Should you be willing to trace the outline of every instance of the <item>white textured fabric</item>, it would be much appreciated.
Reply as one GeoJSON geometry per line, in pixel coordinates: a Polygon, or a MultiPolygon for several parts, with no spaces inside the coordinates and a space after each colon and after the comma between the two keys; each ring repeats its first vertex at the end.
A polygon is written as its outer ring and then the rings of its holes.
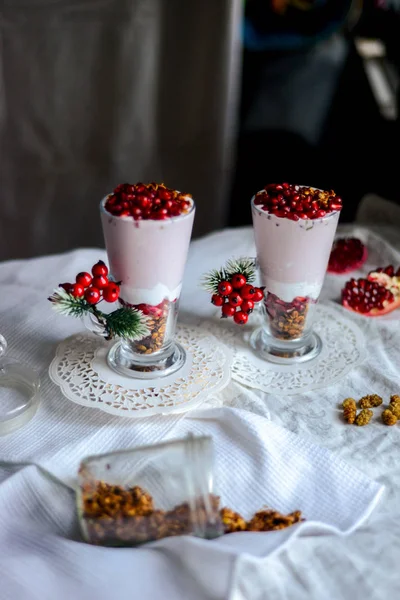
{"type": "MultiPolygon", "coordinates": [[[[397,568],[400,557],[399,458],[400,428],[385,428],[377,418],[366,428],[344,426],[337,405],[347,395],[358,397],[373,391],[386,397],[400,391],[398,368],[400,361],[400,330],[399,313],[380,319],[368,320],[350,315],[364,331],[367,339],[368,360],[333,387],[295,396],[286,396],[250,391],[232,382],[214,401],[270,417],[271,425],[266,424],[265,431],[276,424],[313,441],[334,451],[335,455],[386,486],[385,498],[364,525],[346,537],[324,533],[297,537],[283,552],[262,559],[253,556],[243,540],[243,552],[232,561],[232,545],[236,536],[202,547],[203,541],[169,540],[165,551],[144,548],[139,551],[84,547],[85,556],[78,558],[83,545],[69,538],[75,529],[69,492],[50,483],[30,467],[20,470],[0,484],[0,583],[0,599],[24,600],[32,598],[51,599],[62,589],[66,598],[110,597],[177,598],[289,599],[356,598],[380,599],[395,598],[400,594],[400,581],[397,568]],[[179,576],[169,578],[173,564],[179,565],[179,576]],[[41,499],[44,495],[54,500],[49,508],[41,499]],[[193,557],[202,568],[188,567],[193,557]],[[153,591],[158,581],[162,586],[162,594],[153,591]],[[129,578],[135,564],[136,577],[129,578]],[[220,543],[230,550],[220,552],[220,543]]],[[[11,461],[34,461],[71,483],[80,458],[84,455],[174,436],[192,423],[181,415],[141,421],[139,431],[132,422],[75,405],[63,398],[57,387],[48,380],[47,370],[57,345],[63,338],[81,329],[80,322],[55,315],[44,299],[58,282],[67,280],[105,255],[99,250],[80,250],[72,253],[27,261],[0,264],[0,330],[9,341],[9,353],[37,368],[42,376],[42,402],[37,414],[30,424],[11,435],[0,439],[0,459],[11,461]]],[[[251,228],[220,232],[192,244],[182,299],[182,319],[213,314],[207,294],[198,288],[201,273],[235,255],[254,255],[251,228]]],[[[327,277],[323,292],[323,300],[336,300],[343,278],[327,277]]],[[[364,230],[355,230],[367,236],[371,259],[378,259],[382,241],[364,230]]],[[[385,235],[400,248],[400,237],[397,230],[386,230],[385,235]]],[[[261,536],[267,545],[275,534],[261,536]]],[[[254,554],[264,555],[267,551],[253,547],[254,554]]],[[[211,424],[198,420],[199,426],[207,427],[211,424]]],[[[391,252],[393,261],[400,258],[391,252]]]]}
{"type": "Polygon", "coordinates": [[[35,595],[47,598],[56,597],[68,600],[73,590],[77,598],[87,597],[90,589],[96,589],[96,598],[107,598],[116,585],[120,586],[119,599],[131,598],[132,587],[140,589],[142,598],[217,598],[223,600],[230,597],[232,579],[239,556],[246,554],[262,567],[263,558],[273,553],[297,534],[308,536],[348,533],[364,522],[379,500],[384,489],[354,468],[338,460],[330,453],[250,412],[223,408],[198,411],[179,423],[174,432],[174,437],[181,437],[190,432],[196,435],[212,435],[215,448],[215,475],[222,503],[235,508],[246,518],[265,505],[279,508],[284,512],[290,512],[300,507],[308,521],[286,530],[263,534],[253,533],[238,533],[212,542],[190,538],[164,540],[136,550],[99,549],[79,541],[74,518],[75,506],[73,495],[57,484],[43,480],[43,476],[33,467],[28,467],[5,479],[0,486],[0,544],[7,548],[7,558],[0,557],[0,578],[3,590],[12,598],[18,598],[13,574],[18,574],[18,558],[28,553],[32,562],[20,561],[21,582],[30,580],[35,595]],[[122,561],[118,575],[113,566],[121,557],[122,561]],[[160,569],[159,562],[164,564],[167,570],[160,569]],[[51,573],[55,584],[48,580],[51,573]]]}

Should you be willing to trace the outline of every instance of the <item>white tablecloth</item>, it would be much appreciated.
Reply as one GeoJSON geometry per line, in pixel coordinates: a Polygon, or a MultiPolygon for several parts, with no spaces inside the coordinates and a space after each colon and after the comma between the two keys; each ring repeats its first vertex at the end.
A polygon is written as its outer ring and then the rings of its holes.
{"type": "MultiPolygon", "coordinates": [[[[348,427],[341,422],[338,404],[346,396],[359,397],[367,393],[376,392],[388,398],[391,393],[400,393],[399,369],[400,361],[400,323],[398,315],[367,321],[357,316],[353,317],[363,328],[367,336],[369,359],[347,376],[339,385],[297,396],[281,397],[258,392],[249,393],[243,388],[228,400],[230,405],[268,416],[273,421],[334,451],[338,456],[386,486],[386,496],[366,524],[346,538],[327,534],[316,537],[298,538],[284,551],[267,559],[262,569],[256,567],[254,561],[244,555],[235,572],[234,599],[346,599],[362,598],[377,599],[397,598],[400,594],[400,577],[398,573],[400,552],[400,427],[386,428],[377,421],[365,428],[348,427]]],[[[21,431],[0,440],[0,460],[13,455],[48,465],[55,464],[62,452],[50,426],[62,410],[66,430],[73,440],[85,435],[102,435],[102,428],[110,419],[109,415],[79,407],[69,408],[68,400],[60,410],[60,396],[51,398],[56,388],[45,375],[57,341],[81,328],[80,323],[54,315],[43,299],[60,280],[89,266],[95,258],[104,256],[102,251],[78,250],[72,253],[26,261],[11,262],[0,265],[0,286],[7,286],[7,292],[0,301],[0,330],[10,342],[10,353],[40,370],[43,376],[43,395],[46,399],[39,410],[45,412],[49,425],[48,433],[38,436],[35,427],[35,419],[21,431]],[[39,323],[51,334],[39,344],[32,333],[39,323]]],[[[255,255],[251,230],[247,229],[219,232],[192,244],[187,269],[182,304],[182,313],[209,314],[213,310],[208,302],[207,295],[199,289],[199,277],[206,270],[219,265],[232,256],[255,255]]],[[[323,294],[323,300],[335,299],[340,281],[328,277],[323,294]]],[[[0,559],[4,571],[8,561],[15,569],[15,557],[7,557],[7,548],[0,548],[0,559]]],[[[399,232],[388,229],[384,236],[400,248],[399,232]]],[[[16,572],[11,575],[17,590],[19,585],[26,590],[29,582],[19,580],[16,572]]],[[[25,555],[21,559],[35,564],[35,555],[25,555]]],[[[96,597],[95,590],[88,589],[85,598],[96,597]]],[[[33,581],[30,598],[38,598],[33,581]]],[[[168,566],[160,557],[158,568],[164,569],[168,566]]],[[[132,590],[132,598],[140,597],[140,590],[132,590]]],[[[191,598],[188,590],[182,590],[182,597],[191,598]]],[[[27,599],[25,593],[11,600],[27,599]]],[[[0,599],[5,598],[0,581],[0,599]]],[[[62,514],[53,517],[62,522],[62,514]]]]}

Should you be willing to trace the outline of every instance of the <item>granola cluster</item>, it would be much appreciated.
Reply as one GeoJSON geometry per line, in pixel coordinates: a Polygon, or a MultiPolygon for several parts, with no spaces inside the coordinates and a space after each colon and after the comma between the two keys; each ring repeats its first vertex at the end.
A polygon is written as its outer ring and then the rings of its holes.
{"type": "MultiPolygon", "coordinates": [[[[359,401],[360,412],[357,415],[357,404],[355,399],[351,398],[347,398],[342,402],[343,414],[343,419],[349,424],[354,424],[358,426],[365,426],[370,422],[373,416],[373,412],[371,409],[382,405],[383,401],[382,397],[376,394],[370,394],[362,397],[359,401]]],[[[390,426],[395,425],[400,418],[400,395],[392,395],[390,399],[390,404],[382,413],[381,417],[384,424],[390,426]]]]}
{"type": "Polygon", "coordinates": [[[204,500],[195,501],[194,509],[187,503],[183,503],[168,511],[156,509],[151,495],[139,486],[126,489],[120,486],[110,485],[100,481],[93,485],[88,484],[82,489],[83,519],[87,538],[90,543],[99,545],[103,544],[116,546],[127,545],[135,545],[167,537],[195,533],[194,526],[206,532],[209,525],[211,530],[215,529],[215,523],[208,523],[208,514],[213,514],[219,518],[219,524],[224,534],[242,531],[269,531],[286,528],[302,520],[300,510],[285,516],[270,509],[260,510],[247,522],[240,514],[227,507],[219,508],[220,498],[210,494],[207,501],[210,512],[206,511],[204,500]],[[195,512],[196,524],[192,523],[195,512]]]}
{"type": "Polygon", "coordinates": [[[306,323],[306,319],[309,306],[309,302],[307,298],[301,297],[297,297],[291,302],[286,302],[282,300],[275,295],[269,292],[265,300],[265,306],[269,319],[271,331],[275,338],[285,340],[293,340],[299,338],[303,333],[306,323]]]}

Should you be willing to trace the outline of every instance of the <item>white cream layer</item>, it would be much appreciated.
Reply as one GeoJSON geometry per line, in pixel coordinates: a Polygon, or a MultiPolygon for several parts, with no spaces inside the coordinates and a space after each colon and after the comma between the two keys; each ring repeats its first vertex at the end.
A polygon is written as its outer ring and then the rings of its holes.
{"type": "Polygon", "coordinates": [[[297,297],[307,297],[316,300],[318,299],[322,286],[322,282],[315,282],[283,283],[269,279],[265,282],[266,290],[267,291],[274,294],[282,300],[286,302],[292,302],[297,297]]]}
{"type": "Polygon", "coordinates": [[[126,302],[133,305],[142,304],[148,304],[152,306],[156,306],[161,303],[164,299],[168,299],[169,301],[173,301],[180,296],[182,284],[173,290],[169,290],[167,286],[160,283],[150,289],[142,289],[132,288],[122,285],[121,288],[121,298],[126,302]]]}

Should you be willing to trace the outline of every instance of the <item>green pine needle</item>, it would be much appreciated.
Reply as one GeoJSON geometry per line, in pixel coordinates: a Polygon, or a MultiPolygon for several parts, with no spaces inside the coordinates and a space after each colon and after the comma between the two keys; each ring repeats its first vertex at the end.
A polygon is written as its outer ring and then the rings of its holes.
{"type": "Polygon", "coordinates": [[[250,258],[244,257],[245,258],[231,259],[226,263],[226,265],[219,269],[214,269],[205,274],[202,278],[201,283],[202,287],[207,291],[217,295],[218,292],[218,285],[223,281],[230,280],[233,275],[239,273],[244,275],[248,283],[254,283],[256,272],[255,260],[250,258]]]}
{"type": "Polygon", "coordinates": [[[230,259],[227,263],[225,267],[226,272],[230,278],[235,274],[239,273],[245,276],[248,283],[253,283],[255,278],[256,272],[256,268],[255,261],[253,258],[244,257],[236,259],[230,259]]]}
{"type": "Polygon", "coordinates": [[[102,314],[106,321],[106,327],[111,337],[117,336],[127,340],[135,341],[140,340],[149,335],[150,331],[147,324],[147,318],[139,311],[128,307],[124,307],[118,309],[107,315],[102,314]]]}
{"type": "Polygon", "coordinates": [[[80,318],[89,313],[93,315],[104,329],[107,340],[117,336],[127,340],[136,341],[140,340],[149,335],[150,331],[147,324],[147,317],[141,312],[131,308],[126,307],[120,308],[108,314],[104,313],[98,309],[97,305],[91,305],[83,298],[76,298],[67,292],[62,288],[58,288],[48,299],[52,304],[53,308],[62,315],[76,317],[80,318]]]}
{"type": "Polygon", "coordinates": [[[68,294],[63,288],[59,288],[54,291],[53,295],[48,298],[52,305],[54,309],[61,314],[66,316],[81,317],[88,312],[88,305],[86,301],[82,298],[76,298],[70,294],[68,294]]]}

